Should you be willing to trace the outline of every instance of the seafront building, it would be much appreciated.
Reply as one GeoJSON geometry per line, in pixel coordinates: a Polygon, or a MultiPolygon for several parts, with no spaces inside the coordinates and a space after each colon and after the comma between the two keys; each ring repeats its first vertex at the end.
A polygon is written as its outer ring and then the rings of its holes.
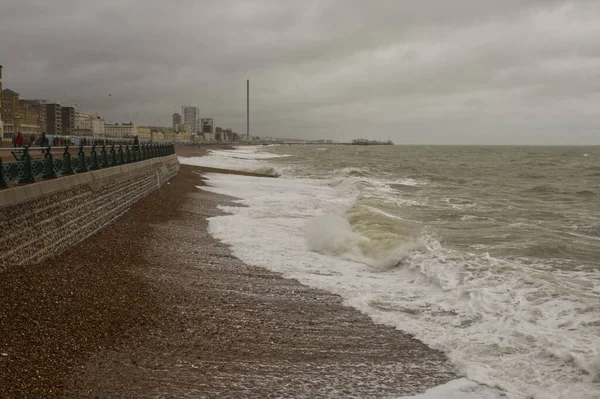
{"type": "Polygon", "coordinates": [[[115,138],[127,138],[131,139],[137,136],[141,140],[148,141],[207,142],[223,141],[228,142],[240,140],[240,136],[230,129],[215,128],[214,118],[200,118],[198,108],[194,106],[183,106],[180,113],[173,113],[173,126],[169,128],[154,126],[138,126],[133,123],[107,123],[99,116],[76,111],[74,107],[64,107],[60,104],[38,99],[20,99],[19,93],[3,88],[2,73],[2,66],[0,66],[0,143],[4,140],[10,141],[19,131],[25,135],[38,137],[44,131],[50,136],[100,137],[115,138]]]}
{"type": "Polygon", "coordinates": [[[75,111],[73,107],[61,107],[62,119],[61,130],[61,134],[66,135],[72,135],[74,131],[74,123],[75,111]]]}
{"type": "Polygon", "coordinates": [[[76,112],[74,116],[74,127],[73,134],[77,136],[87,136],[100,137],[104,136],[105,132],[104,125],[105,127],[105,121],[99,117],[95,115],[88,114],[76,112]]]}
{"type": "Polygon", "coordinates": [[[201,134],[209,134],[209,135],[214,133],[214,119],[212,118],[199,118],[198,121],[198,125],[197,132],[201,134]]]}
{"type": "Polygon", "coordinates": [[[39,129],[40,133],[47,131],[47,105],[45,100],[37,99],[31,100],[19,100],[20,105],[24,106],[28,106],[38,111],[39,115],[39,124],[40,128],[39,129]]]}
{"type": "Polygon", "coordinates": [[[126,123],[120,124],[105,124],[104,126],[105,136],[113,138],[132,138],[138,135],[138,127],[133,123],[126,123]]]}
{"type": "Polygon", "coordinates": [[[46,133],[49,135],[61,135],[63,126],[62,119],[62,105],[55,103],[50,104],[46,104],[46,116],[47,120],[46,133]]]}
{"type": "Polygon", "coordinates": [[[181,126],[182,122],[181,114],[177,113],[174,113],[173,116],[173,125],[172,123],[173,128],[177,130],[179,126],[180,124],[181,126]]]}
{"type": "Polygon", "coordinates": [[[9,89],[2,89],[1,111],[3,123],[3,134],[5,138],[13,138],[19,131],[25,135],[36,135],[40,133],[40,113],[35,109],[28,105],[21,102],[18,93],[9,89]]]}
{"type": "Polygon", "coordinates": [[[138,126],[137,129],[137,135],[140,140],[151,140],[152,138],[152,132],[151,128],[147,127],[138,126]]]}
{"type": "Polygon", "coordinates": [[[181,114],[177,113],[173,114],[173,125],[172,127],[175,132],[191,132],[193,131],[193,127],[182,123],[182,119],[181,114]]]}
{"type": "Polygon", "coordinates": [[[183,119],[183,123],[186,127],[186,131],[195,132],[196,130],[196,125],[198,117],[199,111],[197,107],[193,106],[183,106],[181,116],[183,119]]]}
{"type": "Polygon", "coordinates": [[[19,100],[19,94],[11,90],[7,89],[3,89],[1,93],[2,93],[2,119],[4,122],[4,132],[7,138],[11,138],[15,135],[18,130],[17,121],[18,104],[19,100]]]}

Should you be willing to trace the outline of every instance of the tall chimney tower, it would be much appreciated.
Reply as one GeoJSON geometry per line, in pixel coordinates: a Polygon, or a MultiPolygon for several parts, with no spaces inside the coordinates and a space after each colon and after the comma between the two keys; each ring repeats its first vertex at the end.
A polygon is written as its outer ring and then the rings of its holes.
{"type": "Polygon", "coordinates": [[[250,90],[249,79],[247,79],[247,140],[249,143],[250,139],[250,116],[249,112],[250,108],[250,102],[249,98],[250,94],[250,90]]]}

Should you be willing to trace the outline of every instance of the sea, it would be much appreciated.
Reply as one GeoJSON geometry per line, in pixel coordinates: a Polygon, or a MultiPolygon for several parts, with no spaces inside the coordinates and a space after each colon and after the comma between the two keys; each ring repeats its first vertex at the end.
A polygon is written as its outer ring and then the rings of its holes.
{"type": "Polygon", "coordinates": [[[209,219],[209,233],[231,246],[233,254],[248,264],[268,268],[307,285],[339,294],[348,305],[370,316],[374,322],[390,325],[447,354],[462,378],[412,397],[422,399],[450,398],[571,399],[600,399],[600,147],[273,145],[211,151],[207,157],[179,158],[182,163],[267,174],[278,178],[208,174],[208,186],[201,189],[236,197],[235,206],[223,205],[224,215],[209,219]]]}

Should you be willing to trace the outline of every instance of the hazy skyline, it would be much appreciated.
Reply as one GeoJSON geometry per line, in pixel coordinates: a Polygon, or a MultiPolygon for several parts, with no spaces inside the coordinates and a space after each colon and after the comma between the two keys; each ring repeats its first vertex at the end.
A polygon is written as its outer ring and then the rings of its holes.
{"type": "Polygon", "coordinates": [[[75,106],[79,111],[97,112],[108,121],[170,126],[172,114],[186,104],[198,105],[202,117],[214,117],[216,124],[245,134],[245,79],[251,79],[251,134],[314,139],[348,140],[354,138],[391,139],[398,143],[449,144],[600,144],[600,1],[504,0],[407,1],[393,0],[260,1],[242,0],[202,1],[110,0],[101,2],[60,0],[6,0],[0,3],[0,62],[4,67],[4,87],[17,91],[24,98],[40,98],[75,106]]]}

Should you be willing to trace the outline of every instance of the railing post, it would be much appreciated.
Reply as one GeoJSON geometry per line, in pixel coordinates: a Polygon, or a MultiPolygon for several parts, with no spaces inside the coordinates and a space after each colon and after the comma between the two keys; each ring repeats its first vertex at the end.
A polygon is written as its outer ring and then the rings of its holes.
{"type": "Polygon", "coordinates": [[[97,157],[97,153],[95,149],[95,145],[92,146],[91,154],[91,158],[92,162],[91,161],[90,169],[99,169],[97,157]]]}
{"type": "Polygon", "coordinates": [[[30,183],[34,182],[35,180],[34,176],[32,173],[32,167],[31,156],[30,156],[28,148],[24,148],[23,152],[22,161],[24,162],[23,169],[23,182],[30,183]]]}
{"type": "Polygon", "coordinates": [[[69,150],[69,146],[67,145],[63,154],[63,169],[65,169],[65,165],[66,165],[66,169],[64,174],[73,174],[74,172],[72,166],[71,159],[71,155],[69,150]]]}
{"type": "Polygon", "coordinates": [[[129,147],[128,143],[125,148],[125,158],[126,163],[130,163],[131,161],[131,152],[129,148],[129,147]]]}
{"type": "Polygon", "coordinates": [[[55,168],[54,170],[54,161],[53,163],[54,158],[52,154],[51,153],[51,148],[52,147],[48,146],[47,151],[44,157],[47,161],[48,169],[48,174],[43,177],[50,177],[54,178],[58,176],[57,175],[55,168]]]}
{"type": "Polygon", "coordinates": [[[107,154],[106,148],[106,144],[105,146],[103,143],[101,152],[102,162],[104,167],[109,167],[107,154]]]}
{"type": "Polygon", "coordinates": [[[7,188],[9,187],[8,180],[5,175],[3,165],[2,159],[0,156],[0,188],[7,188]]]}
{"type": "Polygon", "coordinates": [[[114,166],[117,165],[116,155],[114,143],[112,143],[110,153],[110,157],[111,161],[110,166],[114,166]]]}
{"type": "Polygon", "coordinates": [[[76,171],[80,173],[83,172],[87,172],[88,170],[86,163],[86,159],[85,154],[83,149],[83,145],[80,145],[80,148],[78,154],[79,165],[79,169],[76,171]]]}
{"type": "Polygon", "coordinates": [[[119,146],[118,153],[119,165],[125,163],[124,156],[124,154],[123,149],[121,143],[119,146]]]}

